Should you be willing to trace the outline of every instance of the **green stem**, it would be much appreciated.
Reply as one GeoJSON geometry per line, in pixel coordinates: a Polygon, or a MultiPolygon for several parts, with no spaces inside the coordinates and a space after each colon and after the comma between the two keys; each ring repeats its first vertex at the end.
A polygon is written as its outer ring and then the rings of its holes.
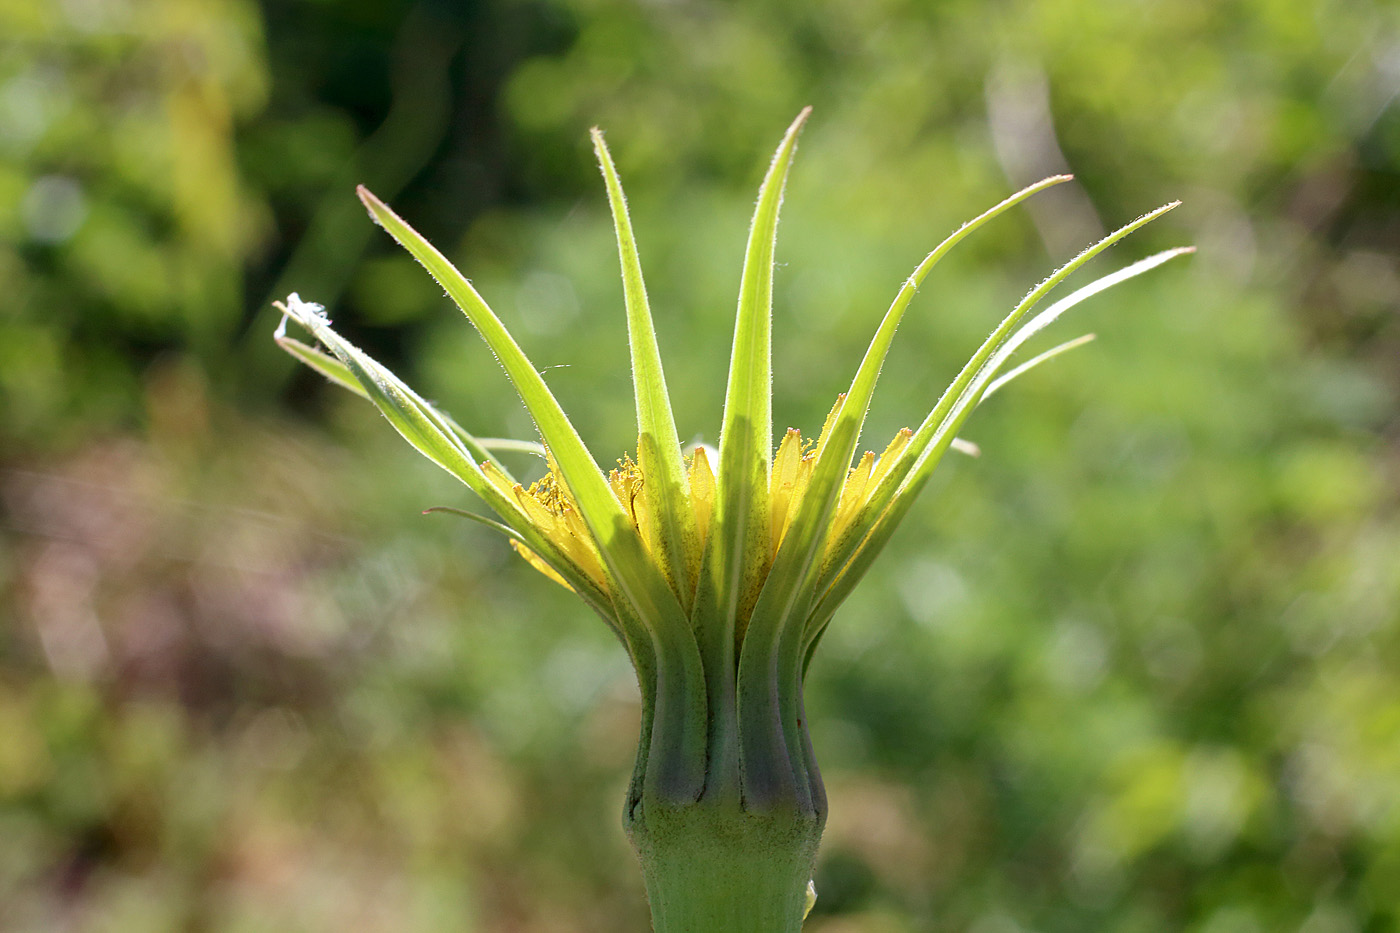
{"type": "Polygon", "coordinates": [[[790,650],[782,651],[782,627],[750,623],[749,637],[736,646],[730,616],[718,606],[703,573],[688,637],[703,666],[704,683],[678,675],[680,652],[657,653],[654,678],[639,669],[644,721],[642,744],[624,822],[640,861],[656,933],[799,933],[808,905],[808,888],[827,812],[820,777],[810,751],[801,703],[801,629],[789,632],[790,650]],[[691,722],[661,715],[662,710],[698,700],[707,728],[701,782],[663,779],[693,759],[691,722]]]}
{"type": "Polygon", "coordinates": [[[793,806],[754,815],[736,805],[702,801],[685,804],[667,804],[648,797],[629,823],[628,832],[642,865],[655,933],[798,933],[807,907],[807,890],[821,832],[819,814],[793,806]]]}

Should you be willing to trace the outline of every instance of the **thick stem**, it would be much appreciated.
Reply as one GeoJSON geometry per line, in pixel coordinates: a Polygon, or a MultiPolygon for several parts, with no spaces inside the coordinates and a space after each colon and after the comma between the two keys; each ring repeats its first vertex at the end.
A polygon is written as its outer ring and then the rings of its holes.
{"type": "Polygon", "coordinates": [[[750,663],[735,663],[733,629],[716,610],[702,579],[694,624],[702,636],[705,679],[699,693],[708,727],[703,780],[697,784],[657,779],[690,760],[689,723],[659,715],[662,708],[679,708],[697,695],[691,680],[669,676],[673,655],[659,655],[655,679],[638,676],[643,690],[644,722],[643,747],[624,819],[628,834],[639,856],[656,933],[799,933],[806,910],[809,884],[825,819],[825,799],[807,738],[801,703],[801,651],[779,652],[775,626],[750,626],[764,638],[765,655],[745,640],[742,651],[750,663]]]}
{"type": "Polygon", "coordinates": [[[758,815],[734,805],[703,801],[686,804],[668,804],[646,798],[627,829],[641,861],[655,933],[798,933],[806,908],[808,886],[822,829],[819,814],[789,806],[758,815]]]}

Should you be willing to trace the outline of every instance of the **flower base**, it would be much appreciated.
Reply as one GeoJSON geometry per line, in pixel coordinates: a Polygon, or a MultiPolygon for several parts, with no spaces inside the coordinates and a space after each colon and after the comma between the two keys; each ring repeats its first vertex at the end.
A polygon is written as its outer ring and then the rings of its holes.
{"type": "Polygon", "coordinates": [[[763,814],[748,813],[736,803],[699,802],[688,804],[659,803],[643,798],[628,820],[628,833],[641,862],[655,933],[797,933],[807,910],[808,890],[823,823],[819,813],[780,807],[763,814]]]}

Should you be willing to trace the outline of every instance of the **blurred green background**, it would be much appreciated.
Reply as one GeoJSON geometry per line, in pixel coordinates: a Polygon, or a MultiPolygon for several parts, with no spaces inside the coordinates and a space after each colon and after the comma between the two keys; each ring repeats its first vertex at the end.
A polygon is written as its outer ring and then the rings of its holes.
{"type": "Polygon", "coordinates": [[[1058,336],[1096,330],[1100,341],[1029,376],[981,410],[966,433],[984,456],[951,459],[827,637],[807,690],[833,811],[818,871],[813,932],[1375,933],[1400,929],[1400,157],[1400,7],[1383,0],[756,0],[301,0],[2,0],[0,41],[0,930],[30,931],[610,931],[647,929],[641,884],[618,824],[639,714],[628,664],[601,624],[481,528],[420,510],[472,497],[409,450],[368,406],[298,370],[273,347],[271,299],[296,289],[479,434],[529,435],[528,422],[489,353],[437,288],[367,220],[351,189],[365,182],[461,264],[547,373],[603,464],[634,443],[616,251],[586,129],[604,126],[627,183],[682,435],[715,441],[744,233],[756,185],[783,127],[812,103],[780,230],[775,319],[775,420],[814,432],[902,279],[940,237],[1017,186],[1068,168],[1079,177],[959,249],[916,298],[877,393],[868,447],[922,417],[958,364],[1026,288],[1096,235],[1176,196],[1185,206],[1114,251],[1113,264],[1186,242],[1201,252],[1088,304],[1058,336]]]}

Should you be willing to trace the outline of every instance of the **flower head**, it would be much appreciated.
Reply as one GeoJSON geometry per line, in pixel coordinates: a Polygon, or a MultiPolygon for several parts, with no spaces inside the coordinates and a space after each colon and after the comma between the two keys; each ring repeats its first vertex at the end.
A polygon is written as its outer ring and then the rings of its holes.
{"type": "Polygon", "coordinates": [[[855,455],[876,379],[902,315],[928,272],[960,239],[1033,194],[1069,179],[1058,175],[1016,193],[958,229],[926,257],[899,290],[846,391],[839,395],[815,441],[790,428],[773,448],[771,409],[771,302],[775,235],[782,193],[806,110],[789,127],[761,187],[744,262],[719,446],[715,458],[702,447],[684,450],[678,440],[639,260],[621,185],[600,131],[592,134],[617,230],[637,408],[638,448],[606,473],[594,460],[538,371],[466,277],[363,186],[358,193],[373,217],[436,278],[489,344],[537,424],[541,442],[488,440],[472,435],[335,332],[320,307],[289,297],[276,339],[291,353],[340,384],[370,399],[410,443],[477,493],[500,519],[470,516],[500,529],[531,566],[575,592],[610,625],[634,661],[644,700],[644,733],[631,805],[649,794],[674,801],[728,795],[756,812],[793,800],[804,812],[821,813],[821,789],[801,713],[801,685],[810,657],[834,612],[880,551],[973,409],[1015,375],[1090,338],[1069,341],[1011,368],[1012,358],[1026,341],[1080,301],[1189,250],[1162,252],[1090,283],[1035,313],[1047,293],[1084,263],[1176,204],[1146,214],[1085,250],[1030,291],[981,345],[918,426],[901,430],[881,450],[855,455]],[[496,457],[501,449],[533,449],[548,459],[548,473],[527,486],[496,457]],[[306,328],[331,354],[286,336],[287,316],[306,328]]]}

